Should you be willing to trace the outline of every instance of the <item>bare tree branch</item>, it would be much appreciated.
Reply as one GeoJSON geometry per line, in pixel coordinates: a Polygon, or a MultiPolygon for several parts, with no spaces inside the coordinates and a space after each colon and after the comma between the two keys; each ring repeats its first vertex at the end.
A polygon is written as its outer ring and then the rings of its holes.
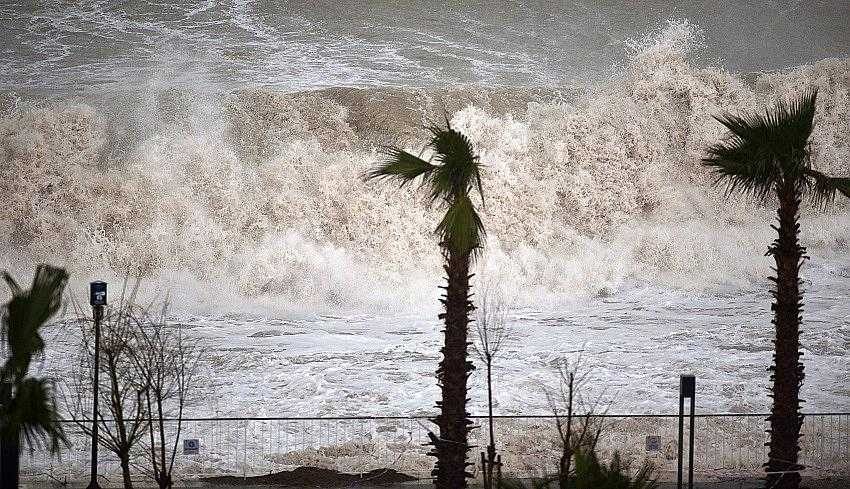
{"type": "MultiPolygon", "coordinates": [[[[120,461],[125,489],[132,489],[130,467],[135,454],[134,449],[144,436],[148,413],[142,398],[147,386],[137,370],[133,359],[134,351],[139,345],[138,338],[139,322],[145,311],[134,304],[138,282],[128,291],[126,280],[118,301],[109,308],[101,324],[101,333],[99,391],[100,401],[98,412],[93,414],[98,421],[98,443],[117,455],[120,461]]],[[[79,360],[62,387],[62,395],[67,410],[83,433],[91,437],[92,428],[86,419],[92,415],[91,392],[93,377],[94,352],[92,342],[93,321],[88,311],[78,302],[72,299],[77,323],[80,327],[81,345],[79,360]]]]}
{"type": "Polygon", "coordinates": [[[498,354],[507,338],[507,330],[506,325],[509,308],[504,292],[497,281],[493,280],[483,281],[479,288],[479,300],[476,306],[476,339],[473,343],[473,350],[483,362],[490,363],[498,354]]]}
{"type": "Polygon", "coordinates": [[[494,280],[486,280],[480,286],[479,299],[476,310],[476,336],[473,342],[473,350],[486,367],[486,374],[489,436],[490,442],[487,447],[487,454],[481,453],[483,482],[486,489],[493,489],[499,485],[501,477],[501,459],[496,450],[493,411],[493,393],[492,370],[493,362],[499,353],[507,338],[507,319],[508,305],[499,283],[494,280]]]}
{"type": "Polygon", "coordinates": [[[148,410],[153,414],[148,421],[150,466],[142,469],[163,489],[171,488],[173,484],[173,471],[181,433],[183,414],[199,361],[199,353],[196,347],[187,340],[180,324],[175,326],[168,323],[167,318],[168,303],[166,301],[157,315],[147,314],[139,327],[140,346],[133,357],[137,369],[145,380],[146,385],[145,400],[148,410]],[[177,419],[176,433],[171,434],[166,430],[165,419],[168,415],[177,419]],[[171,443],[167,443],[167,438],[172,436],[171,443]]]}
{"type": "Polygon", "coordinates": [[[574,360],[562,359],[556,364],[559,381],[558,389],[546,389],[546,396],[550,409],[553,413],[561,447],[558,471],[558,484],[561,489],[569,489],[571,482],[571,477],[574,471],[572,464],[577,451],[594,451],[606,424],[602,416],[607,412],[606,393],[605,388],[596,395],[590,395],[589,385],[591,369],[584,365],[581,355],[574,360]]]}

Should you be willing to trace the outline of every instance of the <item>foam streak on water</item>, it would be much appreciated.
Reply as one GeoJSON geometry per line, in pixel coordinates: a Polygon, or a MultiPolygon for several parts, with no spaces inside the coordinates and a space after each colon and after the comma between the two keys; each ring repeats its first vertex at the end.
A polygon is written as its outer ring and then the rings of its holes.
{"type": "MultiPolygon", "coordinates": [[[[701,413],[734,412],[765,412],[769,410],[767,366],[773,353],[768,294],[761,292],[726,294],[690,294],[647,288],[600,300],[585,301],[550,309],[520,308],[509,315],[510,333],[494,370],[496,409],[497,414],[549,414],[546,392],[559,386],[555,367],[565,356],[574,360],[580,356],[589,374],[585,395],[591,399],[600,396],[612,413],[676,413],[679,374],[692,372],[698,379],[697,407],[701,413]]],[[[439,393],[434,376],[442,338],[435,315],[370,313],[338,315],[314,315],[276,319],[249,314],[187,315],[175,319],[191,334],[202,339],[202,364],[189,412],[194,416],[330,416],[431,414],[439,393]]],[[[846,356],[850,340],[846,303],[849,272],[823,271],[816,286],[809,287],[807,320],[801,337],[807,378],[802,393],[808,412],[848,411],[850,394],[845,381],[850,373],[846,356]]],[[[47,331],[54,349],[47,371],[62,379],[68,366],[60,359],[74,358],[75,351],[66,326],[58,325],[47,331]]],[[[471,413],[486,413],[486,387],[483,367],[474,372],[470,386],[471,413]]]]}

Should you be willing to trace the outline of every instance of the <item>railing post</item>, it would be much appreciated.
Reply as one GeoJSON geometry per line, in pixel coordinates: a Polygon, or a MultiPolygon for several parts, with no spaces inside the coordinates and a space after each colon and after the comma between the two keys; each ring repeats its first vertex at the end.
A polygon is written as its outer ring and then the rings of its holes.
{"type": "Polygon", "coordinates": [[[248,421],[247,419],[243,421],[243,479],[247,479],[247,450],[248,452],[247,443],[247,431],[248,421]]]}
{"type": "Polygon", "coordinates": [[[683,470],[682,463],[683,453],[684,448],[683,445],[684,423],[684,397],[682,396],[681,379],[680,377],[679,415],[678,413],[678,442],[677,471],[677,489],[682,489],[683,470]]]}

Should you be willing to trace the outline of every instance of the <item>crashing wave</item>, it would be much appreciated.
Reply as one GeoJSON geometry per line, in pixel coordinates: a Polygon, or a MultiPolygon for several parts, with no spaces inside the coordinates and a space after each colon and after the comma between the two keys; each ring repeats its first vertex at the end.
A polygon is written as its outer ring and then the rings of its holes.
{"type": "MultiPolygon", "coordinates": [[[[172,89],[106,99],[4,101],[0,128],[1,266],[15,268],[42,261],[64,264],[82,276],[104,271],[156,277],[169,273],[186,274],[214,288],[235,286],[242,295],[276,297],[292,303],[358,306],[414,301],[439,273],[439,256],[432,234],[437,213],[428,212],[412,190],[363,183],[359,175],[381,158],[376,147],[391,142],[419,151],[425,123],[447,118],[473,140],[486,168],[485,223],[489,232],[488,250],[480,266],[488,274],[499,274],[521,301],[541,297],[586,295],[636,282],[698,290],[725,284],[746,284],[763,275],[767,265],[762,253],[770,238],[771,209],[737,198],[726,198],[700,163],[703,148],[723,134],[713,116],[725,111],[755,110],[813,85],[820,89],[814,144],[815,166],[838,175],[850,174],[850,59],[827,59],[781,72],[746,75],[696,65],[688,59],[701,37],[694,26],[679,21],[656,36],[630,44],[630,59],[621,76],[593,87],[554,89],[451,87],[444,89],[331,89],[302,94],[247,89],[219,95],[172,89]]],[[[802,237],[813,255],[828,257],[845,250],[850,224],[847,205],[838,201],[831,209],[807,209],[802,237]]]]}

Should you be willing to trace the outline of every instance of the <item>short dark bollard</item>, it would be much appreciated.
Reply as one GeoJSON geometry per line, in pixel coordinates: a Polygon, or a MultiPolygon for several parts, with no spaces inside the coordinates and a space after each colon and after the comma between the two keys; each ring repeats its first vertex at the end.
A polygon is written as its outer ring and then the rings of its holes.
{"type": "Polygon", "coordinates": [[[686,397],[690,399],[690,403],[689,420],[690,424],[689,433],[689,452],[688,475],[688,488],[693,489],[694,432],[695,418],[695,376],[691,375],[680,375],[680,384],[679,415],[678,448],[678,468],[677,489],[683,489],[683,469],[682,465],[683,455],[684,402],[686,397]]]}
{"type": "Polygon", "coordinates": [[[103,318],[104,312],[104,308],[107,302],[107,283],[100,281],[95,281],[90,283],[90,304],[93,310],[93,314],[95,334],[94,357],[93,388],[92,438],[91,443],[91,479],[87,489],[100,489],[97,479],[98,437],[98,426],[99,368],[100,324],[103,318]]]}

